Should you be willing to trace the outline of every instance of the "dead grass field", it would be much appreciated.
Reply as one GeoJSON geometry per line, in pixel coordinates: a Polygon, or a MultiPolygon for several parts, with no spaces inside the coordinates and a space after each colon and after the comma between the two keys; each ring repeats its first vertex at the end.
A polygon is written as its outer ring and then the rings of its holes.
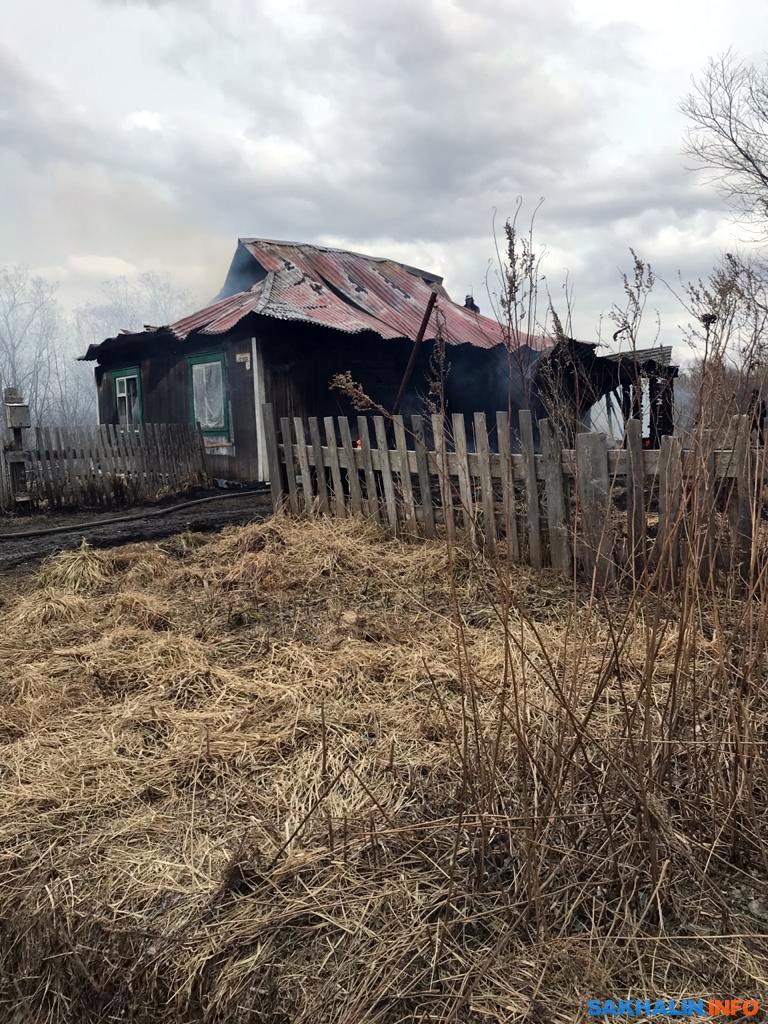
{"type": "Polygon", "coordinates": [[[437,543],[405,545],[358,521],[296,523],[280,517],[208,538],[183,534],[161,544],[60,554],[5,598],[0,612],[0,931],[0,1019],[31,1024],[231,1022],[570,1021],[584,1016],[587,997],[758,996],[768,993],[765,621],[730,603],[714,608],[697,592],[672,604],[626,595],[595,603],[560,579],[519,569],[498,573],[478,556],[437,543]]]}

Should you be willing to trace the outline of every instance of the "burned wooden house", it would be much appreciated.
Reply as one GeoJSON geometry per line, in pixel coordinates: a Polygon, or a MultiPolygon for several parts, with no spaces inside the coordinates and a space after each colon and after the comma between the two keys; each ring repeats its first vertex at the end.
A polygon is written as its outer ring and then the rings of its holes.
{"type": "Polygon", "coordinates": [[[432,382],[440,377],[448,410],[455,412],[514,410],[529,403],[542,416],[555,399],[568,403],[570,422],[578,422],[599,397],[628,382],[637,409],[637,371],[633,377],[622,363],[606,362],[591,346],[527,336],[513,338],[495,319],[481,315],[470,296],[462,306],[451,301],[438,275],[394,261],[321,246],[245,238],[239,242],[220,295],[211,305],[172,324],[121,333],[89,348],[83,359],[95,361],[100,422],[115,424],[197,422],[202,430],[213,476],[238,481],[266,480],[268,474],[262,405],[269,401],[278,416],[352,415],[351,397],[329,385],[335,374],[348,372],[381,407],[392,408],[410,361],[410,376],[399,407],[402,413],[422,412],[432,382]],[[417,352],[413,348],[433,292],[438,297],[417,352]]]}

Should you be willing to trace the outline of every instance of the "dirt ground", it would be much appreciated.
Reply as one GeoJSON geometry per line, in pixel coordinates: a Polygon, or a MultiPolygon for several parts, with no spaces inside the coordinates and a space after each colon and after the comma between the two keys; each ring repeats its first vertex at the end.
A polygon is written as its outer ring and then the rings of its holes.
{"type": "Polygon", "coordinates": [[[102,548],[143,541],[156,541],[186,531],[205,533],[262,519],[271,513],[269,494],[241,494],[202,489],[186,495],[181,499],[177,497],[160,505],[145,506],[119,511],[100,512],[93,510],[79,512],[0,517],[0,572],[33,563],[60,551],[70,550],[79,546],[85,537],[92,547],[102,548]],[[216,500],[157,515],[159,509],[206,497],[216,497],[216,500]],[[67,531],[33,537],[21,536],[27,532],[72,527],[67,531]],[[110,522],[124,515],[136,517],[127,522],[110,522]],[[88,526],[95,521],[103,521],[103,525],[88,526]]]}

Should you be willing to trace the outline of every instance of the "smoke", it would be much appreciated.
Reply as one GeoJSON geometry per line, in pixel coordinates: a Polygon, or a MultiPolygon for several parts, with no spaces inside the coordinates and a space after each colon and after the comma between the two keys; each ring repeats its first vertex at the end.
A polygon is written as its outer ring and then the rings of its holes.
{"type": "Polygon", "coordinates": [[[250,289],[258,282],[264,279],[267,273],[254,257],[243,245],[239,244],[223,286],[214,301],[228,297],[250,289]]]}

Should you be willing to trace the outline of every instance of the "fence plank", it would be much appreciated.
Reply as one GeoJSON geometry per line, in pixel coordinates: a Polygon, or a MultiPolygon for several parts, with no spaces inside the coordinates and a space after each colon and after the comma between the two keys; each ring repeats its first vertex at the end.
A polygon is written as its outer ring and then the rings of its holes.
{"type": "Polygon", "coordinates": [[[129,449],[128,434],[131,428],[126,425],[125,427],[117,426],[116,430],[117,442],[117,448],[119,453],[120,463],[120,469],[123,475],[125,492],[129,501],[133,499],[135,489],[132,472],[132,462],[129,449]]]}
{"type": "Polygon", "coordinates": [[[150,440],[147,435],[145,426],[136,435],[136,441],[139,451],[139,456],[141,467],[141,491],[145,498],[151,498],[154,492],[153,473],[153,463],[152,452],[150,448],[150,440]]]}
{"type": "Polygon", "coordinates": [[[294,515],[298,515],[300,510],[298,491],[298,478],[296,458],[292,435],[292,426],[289,417],[280,417],[281,433],[284,451],[284,462],[286,469],[290,508],[294,515]]]}
{"type": "Polygon", "coordinates": [[[485,412],[474,412],[474,418],[475,445],[478,458],[481,499],[483,510],[483,529],[486,552],[495,552],[497,538],[493,482],[491,471],[490,449],[485,412]]]}
{"type": "Polygon", "coordinates": [[[94,493],[101,506],[106,505],[110,503],[109,495],[108,472],[105,462],[105,457],[103,441],[103,427],[100,425],[93,428],[92,440],[92,448],[94,463],[94,493]]]}
{"type": "Polygon", "coordinates": [[[391,530],[396,533],[398,528],[397,506],[391,467],[389,445],[384,418],[380,414],[374,418],[374,428],[379,455],[388,524],[391,530]]]}
{"type": "Polygon", "coordinates": [[[598,433],[581,433],[576,435],[576,447],[578,486],[581,506],[581,522],[585,545],[585,560],[588,574],[593,577],[598,587],[604,587],[614,580],[614,569],[612,561],[612,535],[609,531],[607,516],[610,494],[606,436],[598,433]]]}
{"type": "MultiPolygon", "coordinates": [[[[190,480],[196,482],[200,476],[200,462],[199,441],[197,429],[196,425],[186,423],[184,429],[185,470],[190,480]]],[[[272,423],[272,428],[276,440],[276,428],[273,414],[272,423]]]]}
{"type": "Polygon", "coordinates": [[[449,473],[445,432],[444,416],[440,414],[432,414],[433,435],[435,450],[435,462],[439,479],[440,493],[447,538],[452,543],[455,539],[455,527],[452,485],[449,473]]]}
{"type": "Polygon", "coordinates": [[[371,444],[367,416],[357,416],[358,432],[361,444],[362,458],[366,481],[366,499],[367,515],[380,524],[381,518],[375,473],[373,466],[371,444]]]}
{"type": "Polygon", "coordinates": [[[421,501],[421,507],[424,533],[426,537],[432,538],[436,535],[434,510],[431,489],[430,471],[429,462],[425,445],[423,418],[419,415],[412,415],[411,420],[412,430],[414,441],[415,456],[421,501]]]}
{"type": "Polygon", "coordinates": [[[339,430],[346,459],[351,511],[353,515],[361,515],[363,511],[363,504],[362,493],[354,446],[352,440],[348,417],[338,417],[339,430]]]}
{"type": "Polygon", "coordinates": [[[82,506],[85,495],[85,487],[83,479],[83,460],[81,435],[80,430],[76,427],[70,427],[67,432],[71,455],[70,462],[70,470],[78,506],[82,506]]]}
{"type": "Polygon", "coordinates": [[[123,488],[125,488],[127,472],[126,460],[122,442],[122,435],[123,427],[119,425],[113,425],[110,430],[113,451],[113,455],[115,466],[115,470],[118,477],[122,478],[123,488]]]}
{"type": "Polygon", "coordinates": [[[531,413],[526,409],[521,409],[519,413],[520,434],[525,468],[529,549],[529,560],[531,565],[538,569],[542,567],[542,552],[540,522],[536,464],[531,413]]]}
{"type": "Polygon", "coordinates": [[[565,493],[565,486],[562,468],[562,455],[559,435],[549,419],[543,419],[538,421],[544,465],[546,502],[551,564],[553,568],[567,574],[571,571],[571,561],[565,493]]]}
{"type": "Polygon", "coordinates": [[[168,429],[166,424],[156,425],[164,477],[164,485],[167,490],[173,490],[175,483],[173,460],[169,444],[168,429]]]}
{"type": "Polygon", "coordinates": [[[642,571],[647,560],[646,541],[646,515],[644,493],[644,455],[642,445],[642,424],[639,419],[631,418],[627,421],[625,439],[628,462],[626,478],[627,530],[629,541],[629,552],[630,566],[633,572],[642,571]]]}
{"type": "MultiPolygon", "coordinates": [[[[136,492],[140,491],[142,487],[142,474],[140,460],[140,456],[137,445],[137,431],[135,427],[127,427],[124,432],[123,438],[124,444],[127,454],[133,486],[136,492]]],[[[182,438],[186,439],[186,433],[188,429],[188,425],[184,424],[178,424],[177,430],[182,438]]]]}
{"type": "Polygon", "coordinates": [[[302,417],[294,417],[293,420],[297,446],[297,455],[301,473],[301,486],[303,497],[304,512],[311,516],[314,511],[314,496],[303,421],[302,417]]]}
{"type": "Polygon", "coordinates": [[[146,490],[148,498],[154,496],[160,488],[160,467],[154,430],[152,424],[145,424],[143,428],[143,446],[146,469],[146,490]]]}
{"type": "Polygon", "coordinates": [[[346,510],[345,497],[340,467],[338,441],[336,433],[334,420],[332,416],[325,416],[324,423],[328,460],[333,488],[334,507],[336,516],[342,518],[346,516],[346,510]]]}
{"type": "Polygon", "coordinates": [[[327,481],[323,456],[318,417],[309,417],[308,420],[311,444],[314,459],[317,487],[318,507],[321,514],[328,515],[330,510],[327,481]]]}
{"type": "Polygon", "coordinates": [[[120,443],[120,427],[116,425],[110,425],[109,430],[109,438],[111,449],[111,456],[114,469],[114,481],[116,494],[119,498],[121,505],[125,503],[127,495],[126,494],[124,462],[122,455],[120,443]]]}
{"type": "Polygon", "coordinates": [[[71,467],[69,439],[67,428],[57,427],[54,432],[56,444],[59,455],[65,499],[68,505],[77,506],[77,494],[71,467]]]}
{"type": "Polygon", "coordinates": [[[64,498],[63,491],[63,484],[60,469],[60,465],[57,455],[53,431],[49,428],[43,428],[43,434],[44,444],[48,455],[50,472],[54,494],[53,499],[55,507],[59,508],[62,506],[64,498]]]}
{"type": "Polygon", "coordinates": [[[462,511],[462,520],[465,531],[472,545],[476,547],[474,505],[472,487],[472,480],[469,467],[465,420],[463,413],[453,413],[452,418],[453,441],[455,449],[460,502],[462,511]]]}
{"type": "Polygon", "coordinates": [[[161,426],[167,457],[167,461],[169,473],[169,489],[176,490],[182,485],[183,481],[175,433],[169,425],[165,424],[161,426]]]}
{"type": "Polygon", "coordinates": [[[197,468],[195,464],[194,451],[194,438],[192,428],[190,424],[186,423],[180,425],[180,437],[179,441],[180,455],[182,462],[182,466],[181,470],[185,479],[190,483],[194,483],[197,475],[197,468]]]}
{"type": "Polygon", "coordinates": [[[134,442],[137,458],[137,470],[139,474],[141,493],[143,496],[148,497],[150,492],[150,466],[146,443],[146,439],[144,427],[137,429],[134,433],[134,442]]]}
{"type": "Polygon", "coordinates": [[[124,504],[125,492],[123,480],[124,476],[122,469],[118,440],[118,426],[111,424],[106,428],[109,448],[109,456],[112,468],[112,479],[116,501],[120,504],[124,504]]]}
{"type": "Polygon", "coordinates": [[[504,531],[507,550],[507,558],[518,564],[520,560],[520,549],[517,525],[517,517],[514,487],[514,479],[511,449],[509,416],[508,412],[497,412],[497,438],[501,468],[504,531]]]}
{"type": "Polygon", "coordinates": [[[418,532],[409,458],[403,418],[400,414],[393,417],[393,422],[396,448],[398,455],[398,472],[400,489],[403,497],[403,504],[406,532],[411,536],[417,536],[418,532]]]}
{"type": "Polygon", "coordinates": [[[267,453],[268,467],[270,475],[270,488],[273,510],[277,511],[283,504],[286,494],[281,467],[280,453],[279,453],[274,411],[271,403],[264,403],[262,411],[262,415],[267,453]]]}
{"type": "MultiPolygon", "coordinates": [[[[0,457],[0,508],[8,510],[13,509],[14,501],[11,489],[7,463],[5,459],[0,457]]],[[[0,424],[0,456],[7,438],[2,424],[0,424]]]]}
{"type": "MultiPolygon", "coordinates": [[[[54,505],[54,493],[51,476],[50,465],[42,428],[38,426],[35,429],[35,444],[40,465],[40,471],[43,489],[51,509],[54,505]]],[[[5,464],[3,461],[3,472],[5,464]]]]}
{"type": "Polygon", "coordinates": [[[166,473],[162,447],[162,439],[157,425],[153,424],[149,424],[149,433],[150,449],[152,453],[154,466],[155,470],[154,474],[154,481],[155,491],[159,492],[165,488],[166,484],[166,473]]]}
{"type": "Polygon", "coordinates": [[[93,426],[81,428],[81,442],[83,450],[83,483],[86,502],[94,505],[100,503],[94,480],[95,476],[93,446],[93,426]]]}

